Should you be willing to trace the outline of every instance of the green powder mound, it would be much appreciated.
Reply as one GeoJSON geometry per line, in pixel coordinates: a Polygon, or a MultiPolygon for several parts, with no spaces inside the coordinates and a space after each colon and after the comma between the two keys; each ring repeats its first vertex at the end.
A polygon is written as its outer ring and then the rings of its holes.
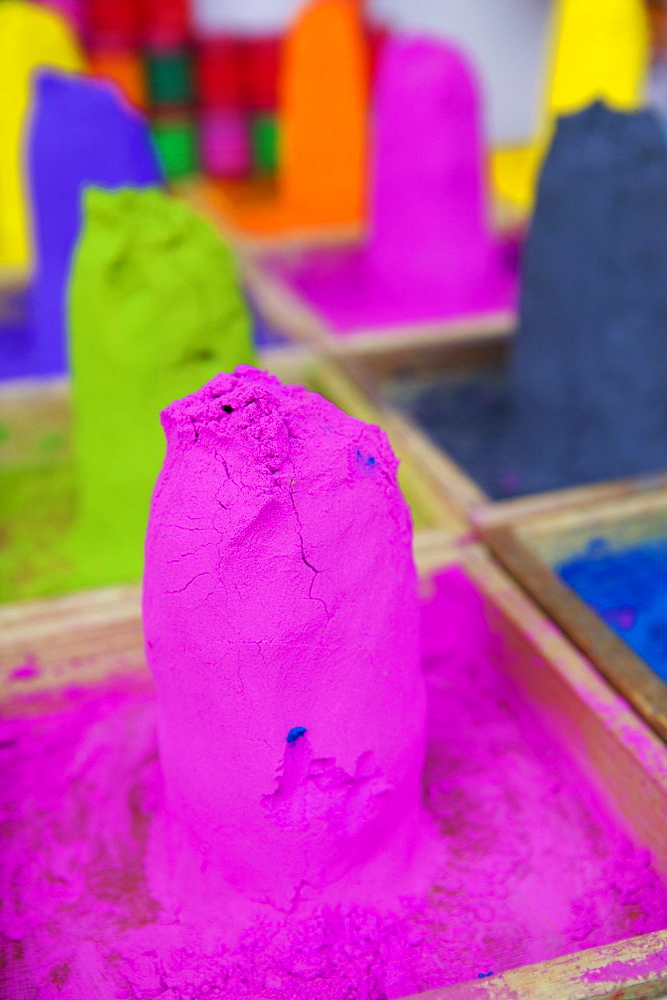
{"type": "Polygon", "coordinates": [[[75,256],[69,289],[76,516],[64,545],[77,587],[136,581],[142,573],[144,537],[151,494],[165,451],[159,412],[172,401],[193,392],[219,372],[232,370],[238,363],[254,363],[249,314],[240,291],[233,256],[210,225],[187,206],[159,190],[104,191],[90,188],[84,196],[84,225],[75,256]]]}

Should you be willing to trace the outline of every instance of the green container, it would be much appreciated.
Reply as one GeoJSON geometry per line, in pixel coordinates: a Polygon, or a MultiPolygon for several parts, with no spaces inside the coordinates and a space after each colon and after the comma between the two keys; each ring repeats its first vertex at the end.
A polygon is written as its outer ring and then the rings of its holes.
{"type": "Polygon", "coordinates": [[[276,172],[278,163],[278,124],[276,114],[262,113],[253,118],[251,128],[252,160],[254,172],[258,174],[272,174],[276,172]]]}
{"type": "Polygon", "coordinates": [[[192,57],[188,49],[180,49],[157,51],[149,51],[145,57],[148,95],[151,104],[157,106],[189,104],[193,99],[194,93],[192,57]]]}
{"type": "Polygon", "coordinates": [[[198,158],[198,145],[196,128],[194,123],[187,119],[159,122],[154,122],[152,126],[153,135],[163,169],[167,178],[172,179],[182,178],[196,173],[199,165],[198,158]]]}

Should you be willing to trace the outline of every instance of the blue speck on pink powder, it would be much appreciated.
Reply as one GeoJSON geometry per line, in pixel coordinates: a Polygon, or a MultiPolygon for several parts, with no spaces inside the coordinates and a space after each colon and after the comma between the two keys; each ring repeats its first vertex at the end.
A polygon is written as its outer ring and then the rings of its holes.
{"type": "Polygon", "coordinates": [[[602,539],[593,539],[584,552],[555,567],[560,576],[637,654],[643,658],[660,677],[667,681],[667,539],[649,542],[633,548],[614,549],[602,539]]]}
{"type": "Polygon", "coordinates": [[[374,456],[365,454],[359,449],[356,450],[356,455],[358,462],[367,468],[372,469],[376,464],[376,459],[374,456]]]}
{"type": "Polygon", "coordinates": [[[290,744],[295,742],[297,740],[307,732],[306,728],[302,726],[298,726],[291,728],[287,735],[286,740],[290,744]]]}

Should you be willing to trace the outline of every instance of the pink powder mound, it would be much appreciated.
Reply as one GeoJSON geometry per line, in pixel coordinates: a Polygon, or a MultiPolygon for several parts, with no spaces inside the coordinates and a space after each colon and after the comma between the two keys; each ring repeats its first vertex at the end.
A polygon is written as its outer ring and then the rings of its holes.
{"type": "Polygon", "coordinates": [[[181,910],[219,898],[228,886],[254,900],[288,910],[332,887],[326,899],[379,899],[428,885],[428,827],[421,800],[427,706],[419,652],[419,612],[409,511],[396,481],[397,462],[383,431],[346,415],[322,397],[242,365],[232,374],[219,375],[198,392],[169,406],[162,414],[168,453],[154,493],[147,537],[144,583],[144,626],[148,661],[157,684],[160,755],[165,777],[165,816],[152,841],[151,880],[158,897],[181,910]]]}
{"type": "Polygon", "coordinates": [[[404,900],[401,912],[388,915],[370,906],[329,906],[312,913],[284,916],[267,906],[243,928],[234,944],[224,943],[224,921],[235,923],[235,912],[218,913],[204,929],[172,918],[151,898],[144,871],[149,826],[163,799],[155,729],[156,702],[148,674],[88,691],[69,689],[60,697],[16,701],[14,717],[0,723],[0,943],[0,995],[35,1000],[140,1000],[238,1000],[387,1000],[493,973],[667,927],[667,893],[642,846],[634,845],[565,751],[537,722],[534,713],[503,674],[501,647],[489,630],[479,596],[459,569],[440,575],[435,592],[422,606],[423,662],[429,696],[425,804],[440,831],[444,858],[428,895],[404,900]]]}
{"type": "Polygon", "coordinates": [[[470,67],[456,48],[437,41],[394,37],[384,47],[375,98],[370,240],[362,250],[329,249],[312,251],[302,258],[271,255],[266,266],[300,293],[341,334],[407,323],[442,321],[463,316],[511,310],[517,305],[518,251],[516,240],[500,240],[490,232],[484,145],[476,84],[470,67]]]}

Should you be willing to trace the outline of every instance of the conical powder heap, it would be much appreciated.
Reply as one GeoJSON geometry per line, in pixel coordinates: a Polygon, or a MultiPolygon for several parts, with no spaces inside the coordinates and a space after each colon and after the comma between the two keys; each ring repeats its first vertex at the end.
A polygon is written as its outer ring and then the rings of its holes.
{"type": "Polygon", "coordinates": [[[206,899],[230,886],[247,898],[290,910],[302,898],[331,888],[343,897],[372,881],[376,900],[416,876],[423,825],[421,779],[425,750],[425,690],[420,664],[417,586],[408,509],[396,482],[396,460],[382,431],[347,416],[319,396],[243,366],[166,409],[162,416],[168,443],[166,460],[155,490],[147,538],[144,586],[144,623],[148,660],[157,684],[160,753],[165,782],[165,826],[162,859],[173,902],[185,906],[202,889],[206,899]]]}

